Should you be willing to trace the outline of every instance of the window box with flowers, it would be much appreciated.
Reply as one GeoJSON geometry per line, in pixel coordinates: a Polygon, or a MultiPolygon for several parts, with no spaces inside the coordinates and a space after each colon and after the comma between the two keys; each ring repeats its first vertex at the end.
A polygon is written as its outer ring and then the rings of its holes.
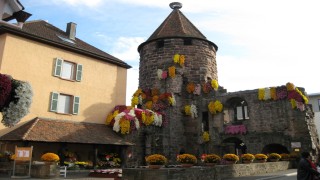
{"type": "Polygon", "coordinates": [[[149,168],[154,169],[158,169],[160,168],[167,163],[167,158],[164,156],[160,154],[152,154],[154,155],[150,155],[145,158],[147,163],[149,167],[149,168]]]}
{"type": "Polygon", "coordinates": [[[266,162],[266,161],[268,157],[269,156],[267,156],[264,154],[255,154],[255,160],[258,162],[263,163],[261,162],[266,162]]]}
{"type": "Polygon", "coordinates": [[[281,158],[280,154],[276,153],[272,153],[268,155],[268,160],[272,162],[280,161],[278,160],[281,158]]]}
{"type": "Polygon", "coordinates": [[[202,156],[203,160],[203,162],[208,166],[214,166],[216,164],[220,163],[221,159],[221,157],[215,154],[209,154],[202,156]]]}
{"type": "Polygon", "coordinates": [[[241,156],[243,164],[244,163],[252,163],[255,158],[256,157],[252,154],[248,153],[246,154],[244,154],[241,156]]]}
{"type": "Polygon", "coordinates": [[[181,154],[177,156],[177,162],[179,162],[180,163],[182,167],[190,167],[197,163],[197,159],[194,155],[190,154],[181,154]]]}
{"type": "Polygon", "coordinates": [[[226,154],[223,156],[223,160],[225,160],[226,164],[234,164],[238,162],[239,161],[239,157],[237,155],[233,154],[226,154]]]}

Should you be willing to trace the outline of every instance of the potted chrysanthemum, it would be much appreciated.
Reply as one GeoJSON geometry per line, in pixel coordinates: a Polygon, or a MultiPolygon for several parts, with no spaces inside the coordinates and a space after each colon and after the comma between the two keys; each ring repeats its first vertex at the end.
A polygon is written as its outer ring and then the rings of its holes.
{"type": "Polygon", "coordinates": [[[244,154],[241,156],[243,164],[244,163],[249,163],[254,162],[252,161],[256,158],[255,157],[253,154],[247,153],[245,154],[244,154]]]}
{"type": "Polygon", "coordinates": [[[46,153],[41,156],[41,160],[45,162],[51,162],[55,163],[59,161],[60,159],[58,155],[54,153],[46,153]]]}
{"type": "Polygon", "coordinates": [[[177,162],[178,162],[184,167],[190,167],[197,163],[197,159],[194,155],[190,154],[181,154],[177,156],[177,162]]]}
{"type": "Polygon", "coordinates": [[[260,154],[255,154],[255,158],[257,162],[266,162],[266,161],[268,157],[267,155],[259,153],[260,154]]]}
{"type": "Polygon", "coordinates": [[[203,157],[203,161],[206,165],[211,166],[216,165],[214,164],[220,163],[221,159],[219,155],[213,154],[208,154],[204,156],[203,157]]]}
{"type": "Polygon", "coordinates": [[[237,155],[233,154],[225,154],[223,157],[223,158],[227,164],[234,164],[238,162],[239,161],[239,157],[237,155]]]}
{"type": "Polygon", "coordinates": [[[280,157],[281,158],[280,154],[276,153],[272,153],[268,155],[268,160],[274,162],[279,161],[280,157]]]}
{"type": "Polygon", "coordinates": [[[167,158],[164,156],[160,154],[152,154],[154,155],[150,155],[145,158],[147,163],[149,166],[149,168],[154,169],[158,169],[160,168],[167,163],[167,158]]]}
{"type": "Polygon", "coordinates": [[[283,161],[289,161],[290,157],[289,154],[285,153],[282,153],[280,154],[281,158],[280,160],[283,161]]]}

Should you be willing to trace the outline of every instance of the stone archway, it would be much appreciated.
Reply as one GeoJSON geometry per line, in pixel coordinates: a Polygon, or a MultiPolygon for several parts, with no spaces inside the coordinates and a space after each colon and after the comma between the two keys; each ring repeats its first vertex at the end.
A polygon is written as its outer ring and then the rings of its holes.
{"type": "Polygon", "coordinates": [[[288,154],[289,152],[287,148],[287,147],[284,146],[280,144],[272,143],[274,144],[269,144],[263,147],[265,148],[262,149],[262,153],[265,154],[276,153],[280,154],[282,153],[286,153],[288,154]]]}
{"type": "Polygon", "coordinates": [[[240,155],[246,153],[246,150],[247,148],[244,142],[240,139],[236,137],[231,137],[223,140],[221,146],[221,154],[233,153],[234,154],[240,155]]]}

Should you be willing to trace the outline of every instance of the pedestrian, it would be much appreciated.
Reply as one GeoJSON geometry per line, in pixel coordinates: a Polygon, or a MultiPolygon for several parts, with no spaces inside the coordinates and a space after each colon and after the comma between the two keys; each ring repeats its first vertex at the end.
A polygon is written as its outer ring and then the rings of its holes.
{"type": "Polygon", "coordinates": [[[311,160],[311,156],[310,156],[309,152],[302,152],[301,154],[301,158],[298,165],[297,174],[297,180],[315,180],[320,177],[320,173],[313,167],[314,165],[311,160]]]}

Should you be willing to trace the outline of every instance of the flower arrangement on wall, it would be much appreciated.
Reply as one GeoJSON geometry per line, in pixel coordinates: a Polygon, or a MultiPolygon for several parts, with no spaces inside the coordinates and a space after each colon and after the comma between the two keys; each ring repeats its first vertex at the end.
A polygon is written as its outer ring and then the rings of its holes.
{"type": "Polygon", "coordinates": [[[289,100],[293,109],[296,108],[302,111],[304,111],[305,107],[304,105],[308,103],[308,98],[301,92],[299,88],[295,87],[293,83],[288,82],[285,86],[283,84],[283,86],[267,88],[262,88],[258,89],[258,99],[261,100],[282,100],[286,99],[289,100]]]}
{"type": "Polygon", "coordinates": [[[191,154],[181,154],[177,156],[177,162],[181,163],[182,164],[196,164],[197,162],[197,160],[196,156],[195,156],[191,154]]]}
{"type": "Polygon", "coordinates": [[[222,103],[218,100],[214,101],[210,101],[209,105],[208,103],[208,108],[211,114],[216,114],[218,112],[222,112],[223,108],[223,107],[222,103]]]}
{"type": "Polygon", "coordinates": [[[141,105],[142,107],[142,109],[148,109],[154,111],[161,111],[171,106],[175,106],[176,103],[175,98],[173,93],[163,93],[161,94],[158,89],[149,89],[143,90],[139,88],[133,95],[131,101],[131,106],[134,107],[137,105],[141,105]]]}
{"type": "Polygon", "coordinates": [[[192,118],[196,118],[198,117],[197,110],[196,106],[193,104],[189,105],[185,105],[184,107],[184,111],[187,116],[191,116],[192,118]]]}
{"type": "Polygon", "coordinates": [[[214,80],[211,81],[211,85],[214,90],[217,91],[219,87],[218,82],[218,81],[214,79],[214,80]]]}
{"type": "Polygon", "coordinates": [[[146,157],[145,156],[146,162],[150,165],[165,165],[167,162],[167,158],[164,156],[160,154],[153,154],[151,155],[150,155],[146,157]]]}
{"type": "Polygon", "coordinates": [[[267,155],[259,153],[260,154],[256,154],[254,155],[256,160],[265,160],[269,157],[267,155]]]}
{"type": "Polygon", "coordinates": [[[184,66],[185,60],[185,56],[183,55],[175,54],[173,57],[173,59],[174,63],[179,64],[182,68],[184,66]]]}
{"type": "Polygon", "coordinates": [[[1,105],[0,109],[2,113],[3,118],[1,122],[7,127],[12,127],[18,123],[23,117],[29,113],[29,109],[31,105],[32,101],[33,93],[31,86],[28,82],[21,81],[13,79],[8,76],[5,75],[1,75],[0,78],[1,83],[0,94],[0,105],[1,105]]]}
{"type": "Polygon", "coordinates": [[[201,160],[205,163],[220,163],[221,159],[222,158],[218,155],[214,154],[204,154],[201,156],[201,160]]]}
{"type": "Polygon", "coordinates": [[[210,141],[210,136],[208,131],[204,131],[202,135],[203,142],[205,142],[205,143],[210,141]]]}
{"type": "Polygon", "coordinates": [[[106,125],[110,126],[112,127],[114,131],[119,132],[122,134],[129,134],[132,130],[136,130],[140,128],[142,125],[147,126],[153,125],[156,126],[161,127],[163,124],[163,114],[155,112],[151,110],[145,109],[147,110],[137,108],[133,108],[129,106],[116,106],[113,111],[109,113],[106,119],[106,125]]]}
{"type": "Polygon", "coordinates": [[[223,157],[224,160],[227,161],[237,161],[235,162],[239,161],[239,156],[238,156],[235,154],[225,154],[223,157]]]}

